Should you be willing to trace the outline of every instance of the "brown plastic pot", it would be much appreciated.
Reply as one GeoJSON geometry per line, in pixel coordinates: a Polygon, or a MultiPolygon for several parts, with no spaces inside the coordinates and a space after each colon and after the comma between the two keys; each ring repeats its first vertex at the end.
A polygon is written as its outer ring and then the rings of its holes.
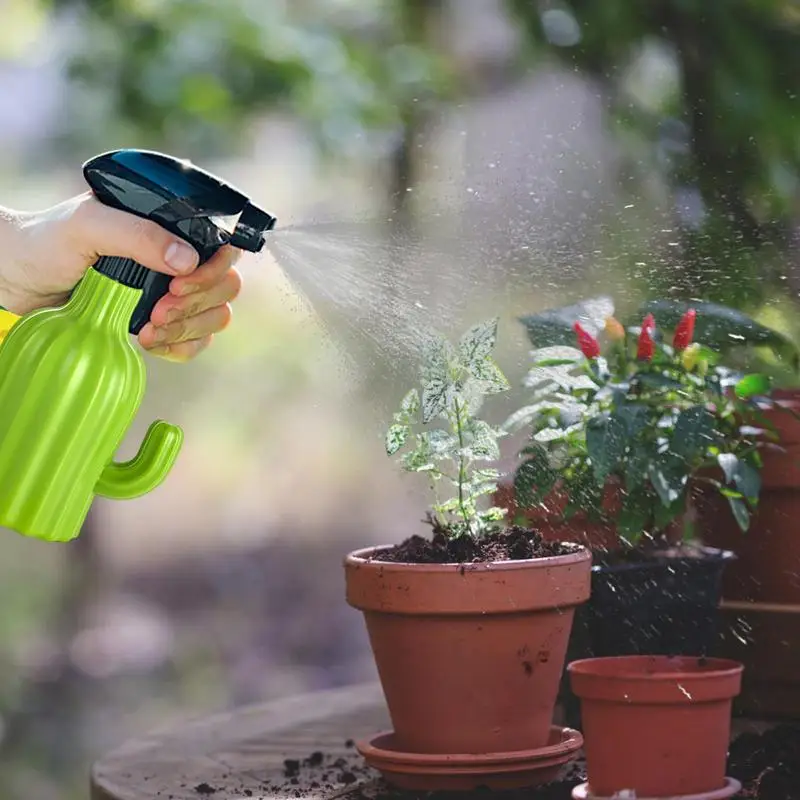
{"type": "Polygon", "coordinates": [[[641,797],[677,797],[721,790],[726,784],[725,771],[730,734],[732,700],[740,691],[743,667],[740,663],[723,659],[653,656],[624,656],[576,661],[568,666],[572,689],[580,699],[588,779],[591,795],[609,797],[627,788],[641,797]]]}
{"type": "Polygon", "coordinates": [[[576,545],[574,554],[527,560],[472,564],[422,565],[371,561],[390,545],[353,552],[345,560],[347,603],[362,611],[394,730],[394,744],[406,753],[479,754],[526,750],[547,745],[575,607],[589,598],[591,554],[576,545]]]}

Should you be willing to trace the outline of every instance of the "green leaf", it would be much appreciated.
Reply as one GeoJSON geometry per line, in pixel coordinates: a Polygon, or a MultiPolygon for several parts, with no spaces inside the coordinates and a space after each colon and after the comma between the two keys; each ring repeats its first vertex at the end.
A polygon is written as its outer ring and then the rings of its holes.
{"type": "Polygon", "coordinates": [[[780,357],[789,362],[796,371],[800,365],[800,355],[796,344],[782,334],[761,324],[742,312],[719,304],[703,301],[686,302],[669,300],[660,300],[647,302],[640,312],[641,317],[652,312],[661,328],[671,329],[675,327],[683,314],[691,307],[697,311],[694,333],[694,338],[706,346],[721,350],[742,346],[765,346],[770,348],[780,357]]]}
{"type": "Polygon", "coordinates": [[[442,429],[433,429],[420,435],[426,439],[429,454],[431,458],[438,459],[450,457],[454,455],[458,445],[457,437],[442,429]]]}
{"type": "Polygon", "coordinates": [[[478,517],[481,522],[490,523],[502,521],[507,513],[506,509],[498,507],[491,507],[483,511],[478,512],[478,517]]]}
{"type": "Polygon", "coordinates": [[[459,343],[459,353],[462,363],[473,373],[490,354],[495,344],[497,333],[498,319],[494,318],[471,327],[462,337],[459,343]]]}
{"type": "Polygon", "coordinates": [[[586,428],[586,446],[589,457],[592,463],[593,474],[598,485],[603,487],[607,478],[618,465],[626,447],[626,425],[624,420],[615,415],[591,419],[586,428]]]}
{"type": "Polygon", "coordinates": [[[422,422],[426,424],[436,417],[444,414],[447,409],[449,396],[450,385],[448,381],[435,377],[431,377],[423,386],[421,406],[422,404],[422,422]]]}
{"type": "Polygon", "coordinates": [[[630,440],[635,440],[647,424],[647,410],[644,406],[635,404],[623,404],[617,406],[614,413],[624,424],[626,428],[626,433],[630,440]]]}
{"type": "Polygon", "coordinates": [[[669,505],[665,505],[661,502],[655,506],[653,524],[654,522],[655,531],[662,532],[682,514],[686,507],[685,491],[669,505]]]}
{"type": "Polygon", "coordinates": [[[727,498],[734,517],[742,532],[746,532],[748,530],[750,523],[750,513],[744,501],[738,498],[728,496],[727,498]]]}
{"type": "Polygon", "coordinates": [[[403,466],[407,471],[416,472],[421,472],[433,470],[435,466],[427,437],[421,436],[417,436],[417,446],[403,457],[403,466]]]}
{"type": "Polygon", "coordinates": [[[471,457],[477,459],[496,460],[500,458],[500,451],[498,441],[498,434],[496,430],[483,420],[469,419],[466,431],[466,447],[471,457]]]}
{"type": "Polygon", "coordinates": [[[655,372],[641,372],[632,379],[632,383],[636,383],[650,388],[662,390],[665,389],[678,391],[683,389],[682,383],[678,380],[666,374],[655,372]]]}
{"type": "Polygon", "coordinates": [[[720,453],[717,459],[719,465],[722,469],[727,483],[735,486],[742,495],[752,502],[757,502],[761,487],[761,477],[758,470],[732,453],[720,453]]]}
{"type": "Polygon", "coordinates": [[[402,424],[392,424],[386,435],[385,445],[387,454],[391,456],[397,453],[405,443],[410,432],[409,426],[402,424]]]}
{"type": "Polygon", "coordinates": [[[587,330],[596,332],[604,326],[606,319],[614,313],[614,305],[611,297],[601,296],[588,299],[582,302],[560,308],[550,309],[534,314],[521,317],[520,321],[525,327],[529,338],[534,347],[565,346],[575,344],[574,322],[580,322],[587,330]]]}
{"type": "Polygon", "coordinates": [[[651,502],[645,492],[635,492],[624,495],[622,508],[616,522],[618,534],[632,544],[639,540],[649,524],[652,515],[651,502]]]}
{"type": "Polygon", "coordinates": [[[423,356],[421,372],[421,379],[423,384],[435,381],[448,385],[452,382],[453,374],[453,366],[457,360],[455,350],[447,340],[441,337],[429,336],[423,347],[423,356]]]}
{"type": "Polygon", "coordinates": [[[532,424],[538,417],[542,411],[548,408],[553,408],[547,403],[539,402],[523,407],[519,409],[509,416],[502,426],[504,430],[510,433],[514,433],[522,428],[532,424]]]}
{"type": "Polygon", "coordinates": [[[746,399],[755,396],[768,394],[772,387],[772,381],[768,376],[758,373],[754,373],[745,376],[736,383],[734,390],[736,395],[741,399],[746,399]]]}
{"type": "Polygon", "coordinates": [[[503,392],[509,389],[510,385],[507,379],[499,367],[491,358],[487,356],[482,360],[475,363],[468,369],[476,379],[481,382],[484,392],[489,393],[498,393],[503,392]]]}
{"type": "Polygon", "coordinates": [[[706,452],[709,446],[714,443],[714,436],[716,432],[713,415],[702,405],[695,405],[680,412],[674,427],[670,443],[670,449],[672,453],[683,459],[687,467],[701,454],[706,452]]]}
{"type": "Polygon", "coordinates": [[[557,472],[551,468],[545,450],[537,447],[531,447],[526,449],[529,457],[518,466],[514,476],[514,487],[517,504],[522,508],[532,508],[542,501],[551,493],[558,479],[557,472]]]}
{"type": "Polygon", "coordinates": [[[688,481],[688,475],[681,465],[670,459],[665,459],[659,464],[652,464],[648,471],[649,478],[663,506],[671,506],[682,494],[688,481]]]}
{"type": "Polygon", "coordinates": [[[417,389],[411,389],[406,395],[401,402],[401,414],[405,417],[404,421],[408,422],[418,413],[420,406],[419,394],[417,389]]]}
{"type": "Polygon", "coordinates": [[[644,446],[644,442],[637,445],[633,445],[625,461],[625,486],[627,491],[632,491],[640,487],[646,480],[648,476],[650,461],[654,455],[644,446]]]}

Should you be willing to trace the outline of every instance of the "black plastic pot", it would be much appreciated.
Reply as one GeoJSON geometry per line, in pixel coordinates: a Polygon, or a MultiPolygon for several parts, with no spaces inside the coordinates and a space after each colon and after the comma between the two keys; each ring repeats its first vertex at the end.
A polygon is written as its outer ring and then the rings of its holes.
{"type": "MultiPolygon", "coordinates": [[[[717,640],[722,574],[726,564],[736,556],[732,552],[703,547],[696,555],[652,557],[645,561],[592,566],[592,593],[589,601],[577,609],[567,657],[568,662],[582,658],[630,655],[711,655],[717,640]]],[[[561,694],[567,716],[567,725],[579,727],[578,703],[564,680],[561,694]]]]}

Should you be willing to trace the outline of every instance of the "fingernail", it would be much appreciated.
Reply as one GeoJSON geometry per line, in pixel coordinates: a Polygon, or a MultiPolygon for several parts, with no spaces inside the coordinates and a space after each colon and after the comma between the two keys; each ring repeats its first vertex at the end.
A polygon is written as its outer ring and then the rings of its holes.
{"type": "Polygon", "coordinates": [[[174,241],[169,246],[165,254],[165,260],[168,266],[179,273],[187,273],[194,269],[197,264],[198,256],[195,250],[189,245],[181,241],[174,241]]]}

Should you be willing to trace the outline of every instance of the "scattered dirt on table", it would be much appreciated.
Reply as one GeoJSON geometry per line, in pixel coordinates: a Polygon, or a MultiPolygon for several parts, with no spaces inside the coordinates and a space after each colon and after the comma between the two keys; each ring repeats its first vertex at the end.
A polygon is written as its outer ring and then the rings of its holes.
{"type": "Polygon", "coordinates": [[[434,527],[434,533],[431,539],[415,535],[376,556],[372,561],[421,564],[460,564],[532,559],[570,554],[579,550],[577,546],[566,543],[548,542],[536,531],[515,526],[489,534],[477,540],[465,535],[455,539],[450,539],[442,529],[434,527]]]}
{"type": "Polygon", "coordinates": [[[754,800],[800,800],[800,726],[784,724],[771,729],[761,734],[746,732],[737,737],[731,744],[728,762],[728,774],[742,782],[743,788],[738,797],[754,800]]]}
{"type": "MultiPolygon", "coordinates": [[[[227,785],[224,790],[203,782],[193,788],[198,795],[214,795],[219,800],[237,797],[322,798],[335,794],[346,800],[452,800],[453,794],[440,792],[407,792],[395,789],[379,779],[376,772],[367,767],[354,747],[354,742],[348,739],[345,743],[346,754],[314,751],[303,758],[288,758],[284,761],[282,778],[261,783],[249,782],[238,787],[227,785]]],[[[762,733],[743,733],[731,743],[727,773],[742,782],[743,790],[737,797],[749,800],[800,800],[800,725],[781,725],[762,733]]],[[[500,792],[491,792],[487,789],[458,793],[458,800],[485,800],[489,797],[499,800],[569,800],[574,786],[586,780],[585,762],[581,759],[566,767],[557,781],[534,789],[500,792]]]]}

